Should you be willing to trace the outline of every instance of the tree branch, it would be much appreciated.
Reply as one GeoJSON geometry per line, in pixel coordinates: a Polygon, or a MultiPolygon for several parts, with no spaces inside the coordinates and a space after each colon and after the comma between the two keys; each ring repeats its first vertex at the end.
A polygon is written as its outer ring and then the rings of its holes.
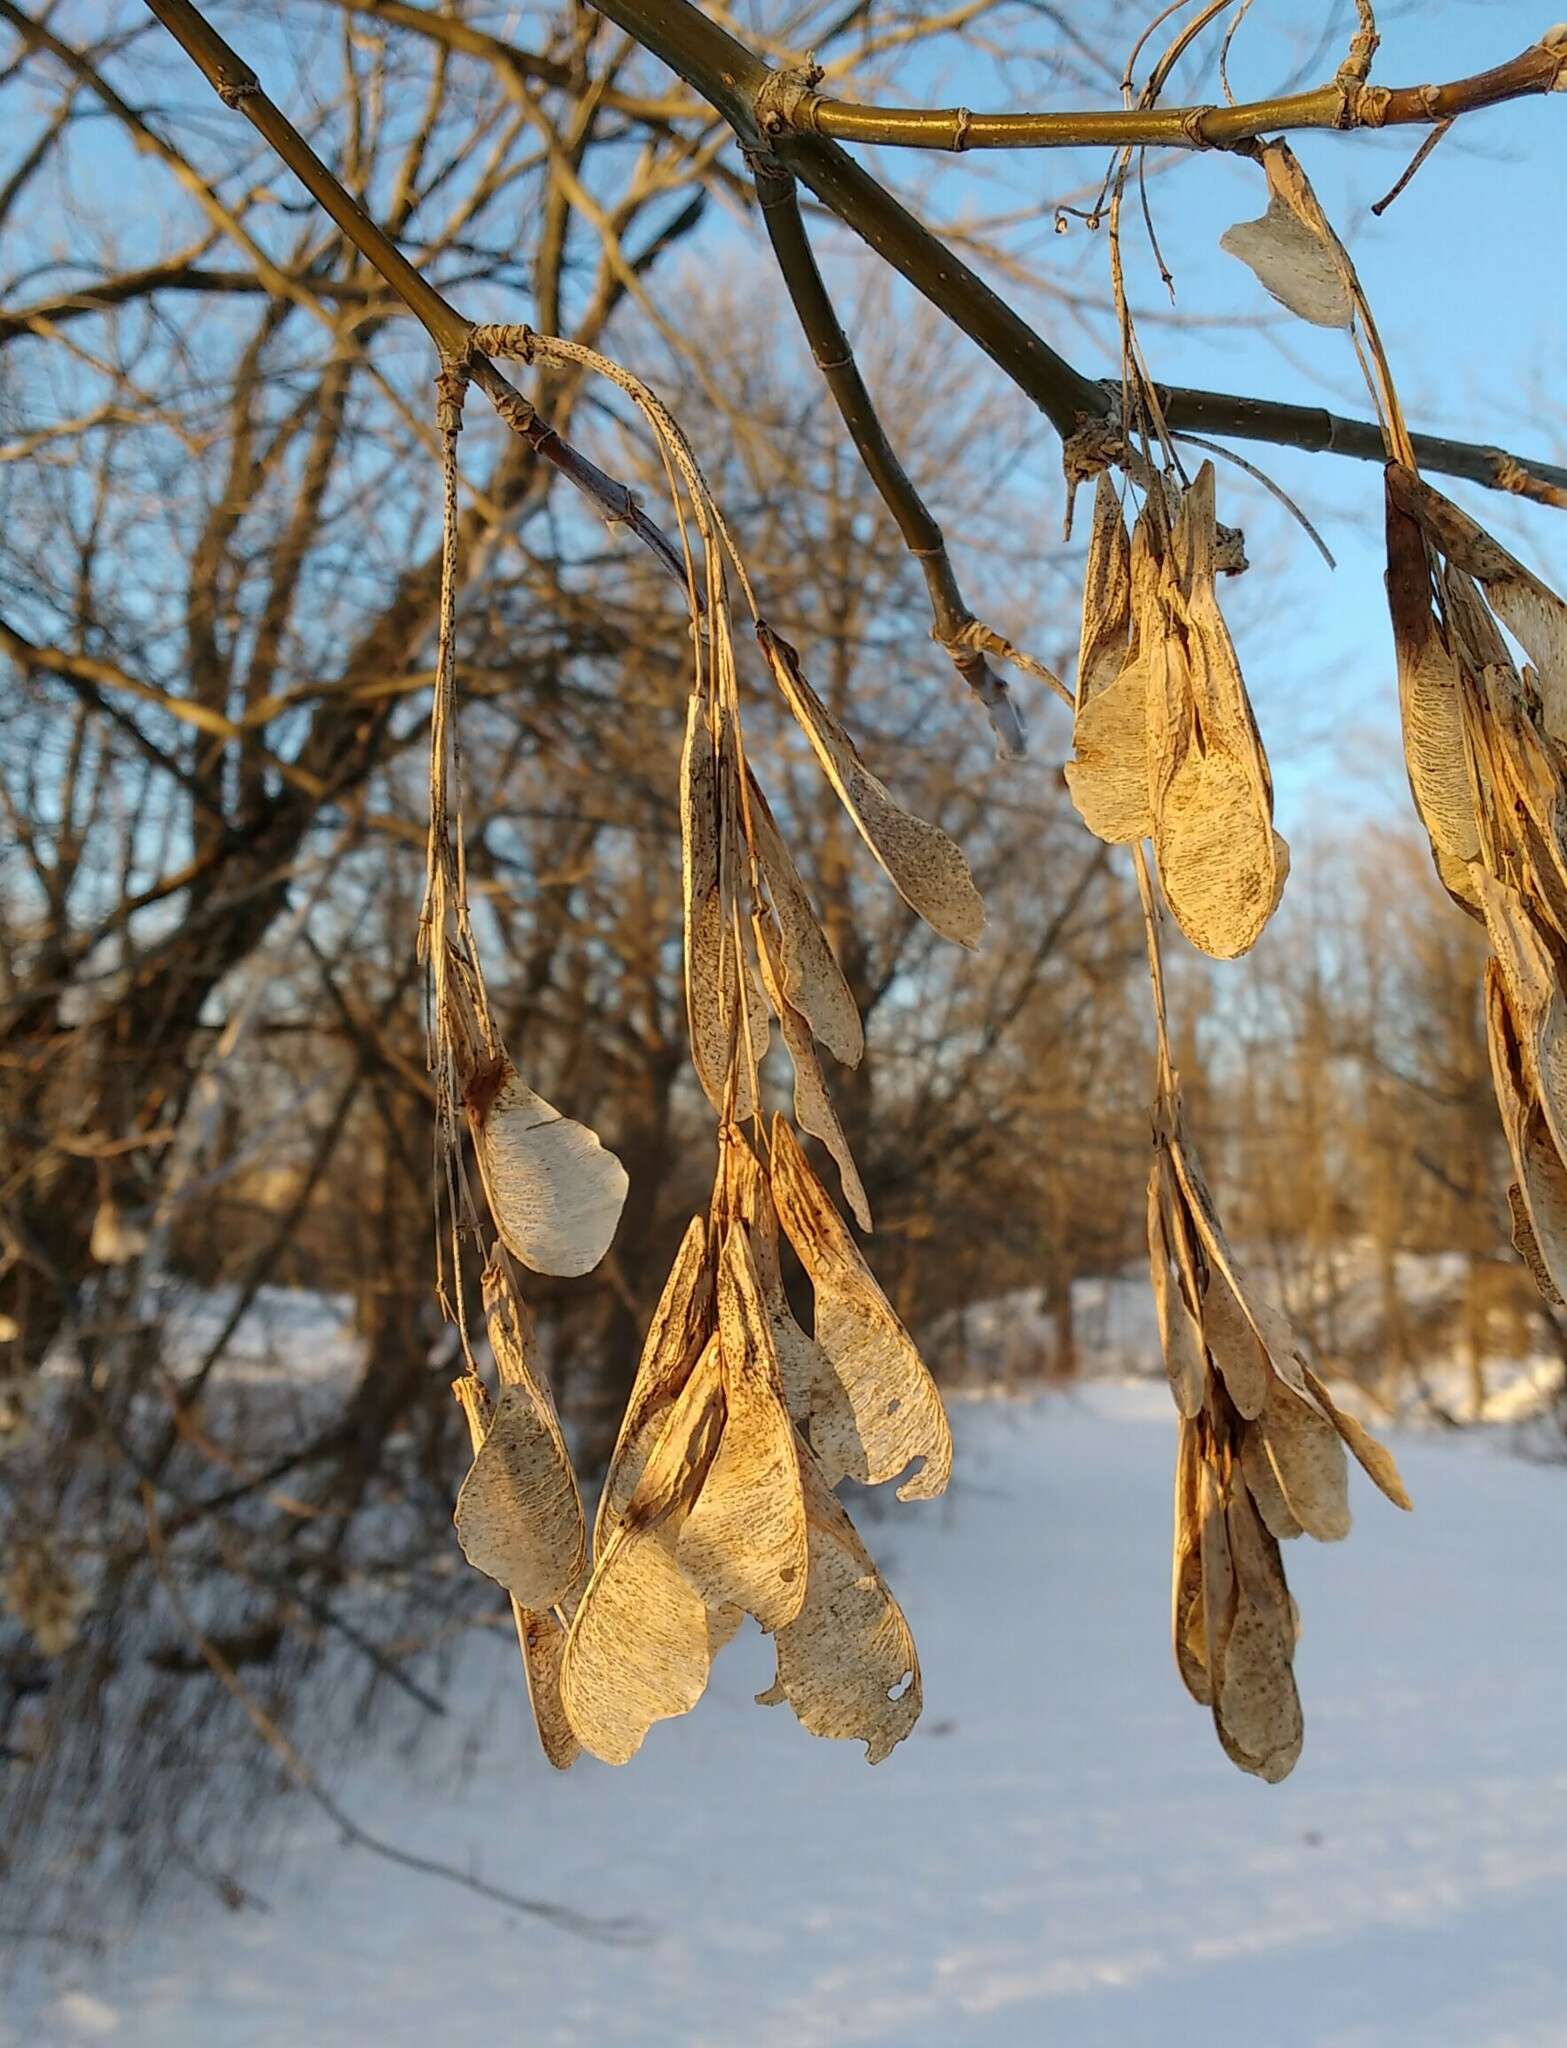
{"type": "MultiPolygon", "coordinates": [[[[668,65],[725,118],[753,164],[771,158],[807,187],[983,350],[1067,438],[1085,421],[1109,417],[1114,393],[1060,356],[974,272],[830,138],[792,130],[789,110],[810,96],[802,77],[775,69],[688,0],[603,0],[598,10],[668,65]]],[[[148,7],[185,47],[226,102],[246,113],[353,243],[425,325],[443,353],[462,355],[471,329],[348,195],[259,87],[252,73],[187,0],[147,0],[148,7]]],[[[1165,394],[1171,427],[1380,460],[1382,441],[1374,423],[1340,418],[1323,410],[1220,393],[1175,389],[1165,394]]],[[[1380,121],[1450,118],[1459,93],[1470,107],[1550,89],[1567,71],[1567,39],[1554,31],[1509,64],[1449,86],[1388,91],[1380,121]]],[[[1567,508],[1567,470],[1480,445],[1416,436],[1421,466],[1567,508]]],[[[1201,110],[1203,135],[1182,134],[1189,147],[1221,146],[1211,122],[1246,110],[1201,110]]],[[[381,0],[363,10],[400,23],[423,10],[381,0]]],[[[604,509],[581,457],[559,466],[604,509]]],[[[504,380],[488,365],[480,378],[493,400],[504,380]]],[[[557,445],[540,422],[539,452],[554,462],[557,445]]],[[[1181,121],[1194,110],[1156,112],[1138,118],[1181,121]]],[[[1252,106],[1274,109],[1316,98],[1308,94],[1252,106]]],[[[1337,84],[1328,89],[1371,121],[1359,98],[1346,101],[1337,84]]],[[[1345,93],[1382,93],[1350,83],[1345,93]]],[[[537,418],[517,393],[514,406],[537,418]]]]}
{"type": "MultiPolygon", "coordinates": [[[[1336,415],[1321,408],[1179,387],[1161,387],[1160,402],[1172,431],[1257,441],[1381,463],[1387,458],[1382,429],[1375,422],[1336,415]]],[[[1416,433],[1411,437],[1420,469],[1460,478],[1567,511],[1567,467],[1519,457],[1495,447],[1416,433]]]]}
{"type": "MultiPolygon", "coordinates": [[[[803,75],[777,71],[687,0],[597,0],[599,10],[661,59],[724,115],[753,164],[771,155],[979,345],[1067,438],[1084,421],[1110,416],[1113,387],[1087,378],[1053,350],[966,265],[828,136],[793,130],[789,111],[810,94],[803,75]]],[[[1378,460],[1384,454],[1379,429],[1370,422],[1341,419],[1320,409],[1199,391],[1174,390],[1167,394],[1172,427],[1378,460]]],[[[1567,471],[1491,448],[1417,435],[1416,450],[1423,466],[1560,507],[1567,506],[1567,471]]],[[[1529,57],[1536,92],[1561,79],[1567,46],[1552,30],[1529,57]]],[[[1432,119],[1445,118],[1441,95],[1456,88],[1408,88],[1412,95],[1436,94],[1432,119]]]]}
{"type": "Polygon", "coordinates": [[[804,92],[784,114],[790,130],[847,142],[952,151],[1012,148],[1044,149],[1093,145],[1204,149],[1227,148],[1269,133],[1305,129],[1347,130],[1440,123],[1481,108],[1557,89],[1567,74],[1567,29],[1557,28],[1508,61],[1490,70],[1443,84],[1391,88],[1337,81],[1305,92],[1231,106],[978,114],[965,108],[921,109],[870,106],[804,92]]]}
{"type": "Polygon", "coordinates": [[[1063,437],[1072,434],[1083,415],[1103,415],[1108,403],[1104,390],[1058,354],[994,291],[844,151],[825,139],[790,135],[775,102],[787,89],[789,74],[778,72],[687,0],[603,0],[597,9],[669,65],[725,117],[750,158],[773,156],[988,354],[1049,417],[1063,437]]]}
{"type": "Polygon", "coordinates": [[[780,271],[814,357],[869,476],[894,519],[925,580],[932,609],[934,638],[946,649],[963,680],[984,705],[1004,751],[1015,756],[1023,751],[1022,725],[1003,680],[994,673],[981,651],[961,638],[976,622],[962,595],[940,529],[887,438],[824,283],[806,233],[793,176],[760,162],[755,174],[758,202],[780,271]]]}

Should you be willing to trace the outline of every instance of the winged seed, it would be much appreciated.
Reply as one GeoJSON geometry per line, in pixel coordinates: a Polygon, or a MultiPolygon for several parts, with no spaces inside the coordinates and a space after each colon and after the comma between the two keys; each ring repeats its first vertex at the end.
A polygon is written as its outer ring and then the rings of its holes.
{"type": "Polygon", "coordinates": [[[1353,323],[1355,304],[1350,263],[1295,156],[1285,143],[1276,140],[1265,144],[1259,154],[1268,181],[1269,205],[1262,218],[1233,225],[1220,237],[1220,246],[1246,264],[1270,294],[1298,317],[1316,325],[1348,329],[1353,323]]]}
{"type": "Polygon", "coordinates": [[[765,1631],[775,1631],[796,1617],[806,1588],[807,1534],[799,1459],[744,1224],[733,1223],[728,1230],[719,1265],[720,1354],[726,1413],[718,1449],[675,1545],[679,1563],[710,1606],[736,1606],[753,1614],[765,1631]]]}
{"type": "Polygon", "coordinates": [[[848,1475],[865,1484],[878,1484],[903,1472],[916,1458],[924,1461],[896,1492],[900,1500],[931,1498],[945,1491],[951,1471],[951,1436],[940,1394],[911,1339],[859,1254],[847,1230],[783,1119],[775,1116],[771,1131],[772,1192],[780,1221],[812,1285],[815,1297],[814,1338],[835,1374],[842,1397],[812,1416],[811,1443],[831,1478],[848,1475]]]}
{"type": "Polygon", "coordinates": [[[801,1723],[817,1737],[863,1740],[870,1764],[881,1762],[914,1727],[923,1704],[920,1670],[913,1638],[899,1606],[809,1453],[800,1458],[809,1535],[809,1566],[804,1599],[796,1618],[776,1633],[777,1675],[774,1686],[757,1698],[762,1705],[788,1701],[801,1723]]]}
{"type": "Polygon", "coordinates": [[[565,1116],[524,1084],[508,1065],[489,1105],[476,1120],[476,1149],[486,1194],[498,1230],[508,1250],[532,1271],[563,1276],[584,1275],[599,1263],[613,1239],[629,1185],[624,1166],[591,1129],[565,1116]]]}
{"type": "Polygon", "coordinates": [[[983,903],[961,851],[942,829],[903,810],[865,765],[846,732],[822,704],[801,671],[796,650],[769,629],[759,625],[757,634],[774,676],[794,716],[809,739],[823,769],[859,833],[904,900],[939,935],[971,948],[977,944],[985,923],[983,903]]]}

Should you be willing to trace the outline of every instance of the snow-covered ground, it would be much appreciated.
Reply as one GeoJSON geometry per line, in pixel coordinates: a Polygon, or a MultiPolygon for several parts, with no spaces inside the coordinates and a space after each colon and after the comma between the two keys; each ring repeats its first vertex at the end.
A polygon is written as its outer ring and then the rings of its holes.
{"type": "Polygon", "coordinates": [[[1163,1386],[1140,1384],[957,1406],[958,1471],[947,1501],[862,1518],[920,1640],[928,1704],[913,1737],[873,1772],[856,1748],[811,1740],[786,1713],[750,1704],[771,1668],[754,1632],[725,1652],[696,1714],[658,1728],[626,1771],[585,1763],[556,1778],[537,1753],[504,1637],[476,1644],[459,1681],[459,1713],[410,1760],[380,1744],[338,1789],[356,1819],[408,1848],[455,1861],[510,1889],[641,1923],[638,1945],[594,1945],[339,1843],[330,1821],[300,1801],[286,1817],[280,1850],[248,1875],[265,1907],[230,1914],[206,1898],[165,1904],[127,1947],[98,1962],[35,1959],[7,1993],[0,2042],[35,2048],[102,2040],[139,2048],[555,2048],[781,2048],[894,2043],[906,2048],[1561,2048],[1567,2041],[1567,1470],[1512,1457],[1494,1436],[1405,1435],[1396,1444],[1418,1511],[1403,1518],[1361,1483],[1348,1545],[1290,1545],[1288,1565],[1306,1627],[1297,1662],[1309,1718],[1306,1753],[1292,1780],[1274,1789],[1235,1774],[1175,1679],[1166,1648],[1166,1554],[1173,1417],[1163,1386]]]}

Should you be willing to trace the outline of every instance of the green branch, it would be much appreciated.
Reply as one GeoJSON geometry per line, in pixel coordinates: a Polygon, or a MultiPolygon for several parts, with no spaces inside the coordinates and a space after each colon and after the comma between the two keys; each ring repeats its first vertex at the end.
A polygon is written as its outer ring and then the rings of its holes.
{"type": "Polygon", "coordinates": [[[962,152],[973,149],[1155,146],[1198,149],[1227,148],[1272,133],[1305,129],[1347,130],[1442,123],[1478,109],[1554,90],[1567,78],[1567,29],[1554,29],[1514,58],[1487,71],[1444,84],[1394,88],[1336,81],[1306,92],[1231,106],[978,114],[965,108],[927,109],[877,107],[804,93],[797,98],[785,117],[792,131],[847,142],[962,152]]]}

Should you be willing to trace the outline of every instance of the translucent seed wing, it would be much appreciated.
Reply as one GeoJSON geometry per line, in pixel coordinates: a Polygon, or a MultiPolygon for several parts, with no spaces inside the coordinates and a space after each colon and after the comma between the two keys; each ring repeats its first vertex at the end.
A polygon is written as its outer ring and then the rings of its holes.
{"type": "Polygon", "coordinates": [[[728,1228],[719,1267],[720,1354],[725,1398],[725,1418],[717,1452],[679,1534],[675,1555],[709,1606],[735,1606],[753,1614],[764,1629],[773,1632],[794,1619],[806,1594],[807,1532],[799,1459],[745,1228],[737,1222],[728,1228]]]}
{"type": "Polygon", "coordinates": [[[565,1276],[583,1275],[599,1263],[613,1239],[629,1184],[624,1167],[589,1128],[566,1117],[524,1084],[508,1064],[487,1106],[470,1111],[481,1175],[495,1224],[508,1250],[532,1271],[565,1276]]]}
{"type": "Polygon", "coordinates": [[[1246,264],[1271,296],[1303,320],[1322,326],[1347,329],[1352,325],[1355,304],[1350,263],[1293,152],[1280,140],[1263,145],[1261,156],[1269,191],[1269,205],[1262,218],[1234,225],[1221,236],[1220,246],[1246,264]]]}
{"type": "Polygon", "coordinates": [[[858,1252],[846,1228],[782,1118],[772,1125],[772,1190],[779,1218],[815,1292],[814,1339],[833,1369],[838,1397],[812,1415],[811,1442],[828,1473],[875,1485],[896,1476],[918,1458],[924,1463],[898,1490],[899,1500],[934,1497],[944,1491],[951,1472],[951,1436],[940,1395],[914,1344],[858,1252]]]}
{"type": "Polygon", "coordinates": [[[809,1530],[809,1567],[805,1596],[797,1617],[776,1633],[777,1677],[774,1687],[758,1698],[766,1705],[787,1700],[803,1725],[818,1737],[863,1740],[869,1763],[879,1763],[912,1730],[923,1706],[918,1654],[903,1614],[811,1455],[800,1457],[809,1530]]]}
{"type": "Polygon", "coordinates": [[[821,702],[801,672],[795,650],[768,628],[758,627],[760,642],[779,687],[858,832],[904,900],[939,935],[971,948],[977,944],[985,923],[984,906],[963,854],[945,831],[904,811],[862,761],[847,734],[821,702]]]}
{"type": "Polygon", "coordinates": [[[504,1273],[494,1264],[484,1274],[489,1330],[501,1382],[470,1469],[459,1492],[453,1519],[467,1562],[501,1584],[525,1607],[542,1611],[560,1602],[577,1582],[585,1561],[586,1535],[581,1500],[553,1402],[534,1369],[529,1335],[504,1273]]]}

